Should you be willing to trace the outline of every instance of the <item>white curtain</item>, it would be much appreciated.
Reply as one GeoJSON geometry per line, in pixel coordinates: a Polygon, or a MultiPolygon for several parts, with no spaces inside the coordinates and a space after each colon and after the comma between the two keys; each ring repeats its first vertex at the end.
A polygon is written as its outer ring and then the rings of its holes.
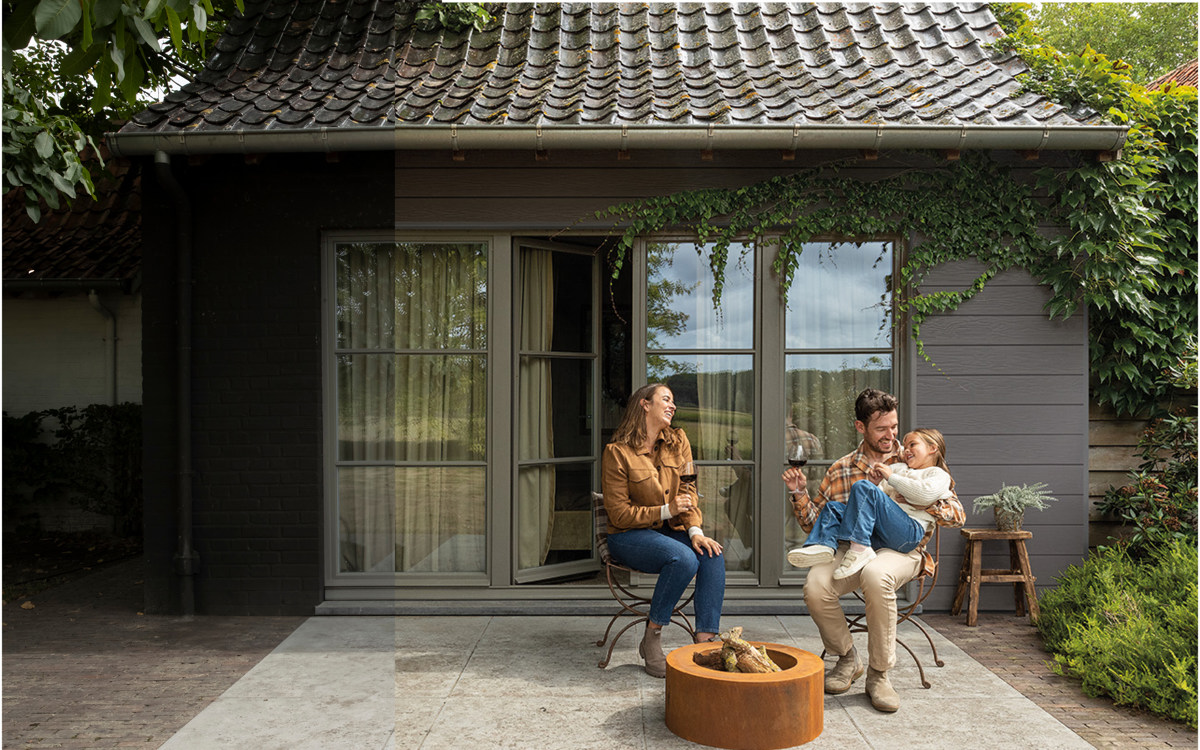
{"type": "MultiPolygon", "coordinates": [[[[553,530],[556,487],[556,471],[554,466],[526,466],[520,470],[518,480],[518,568],[527,569],[543,565],[549,550],[553,530]]],[[[518,415],[519,455],[522,459],[553,458],[553,412],[551,360],[545,357],[521,356],[520,361],[520,386],[518,415]]],[[[522,255],[520,329],[521,350],[528,352],[549,352],[552,346],[554,299],[553,255],[550,251],[525,248],[522,255]]]]}
{"type": "MultiPolygon", "coordinates": [[[[480,247],[472,245],[343,245],[338,251],[338,348],[360,352],[339,354],[339,460],[395,462],[482,460],[486,423],[484,355],[454,351],[485,348],[486,262],[480,247]]],[[[482,468],[434,466],[339,467],[339,492],[343,571],[483,571],[485,499],[482,468]]]]}

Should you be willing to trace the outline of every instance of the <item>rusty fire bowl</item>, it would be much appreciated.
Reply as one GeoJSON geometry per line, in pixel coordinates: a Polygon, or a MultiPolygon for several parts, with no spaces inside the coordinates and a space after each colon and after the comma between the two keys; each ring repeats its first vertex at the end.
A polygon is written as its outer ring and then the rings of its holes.
{"type": "Polygon", "coordinates": [[[675,649],[668,654],[666,676],[666,725],[674,734],[689,741],[730,750],[778,750],[804,744],[818,737],[823,729],[824,683],[824,663],[816,654],[792,647],[773,643],[751,642],[754,647],[765,647],[770,657],[783,671],[770,673],[729,673],[698,665],[693,661],[693,655],[721,649],[719,643],[694,644],[675,649]]]}

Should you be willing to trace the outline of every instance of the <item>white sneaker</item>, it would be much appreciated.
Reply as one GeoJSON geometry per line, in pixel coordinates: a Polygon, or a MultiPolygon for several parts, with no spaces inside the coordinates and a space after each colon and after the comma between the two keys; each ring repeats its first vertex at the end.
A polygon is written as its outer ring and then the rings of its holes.
{"type": "Polygon", "coordinates": [[[834,550],[828,546],[820,545],[810,545],[793,549],[787,553],[787,562],[797,568],[805,568],[821,564],[832,562],[834,555],[834,550]]]}
{"type": "Polygon", "coordinates": [[[835,570],[833,574],[833,579],[844,579],[857,573],[867,564],[872,560],[876,558],[876,554],[872,548],[866,548],[865,550],[859,551],[851,549],[846,552],[841,563],[835,570]]]}

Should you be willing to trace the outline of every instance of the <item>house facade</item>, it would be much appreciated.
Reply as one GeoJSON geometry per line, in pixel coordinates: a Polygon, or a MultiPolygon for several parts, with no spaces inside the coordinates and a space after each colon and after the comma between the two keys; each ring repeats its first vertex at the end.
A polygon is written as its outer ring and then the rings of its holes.
{"type": "MultiPolygon", "coordinates": [[[[922,339],[936,366],[919,357],[905,327],[892,325],[891,280],[921,235],[823,237],[806,247],[794,284],[782,292],[767,244],[737,246],[715,311],[705,245],[690,226],[639,238],[621,268],[613,266],[614,225],[595,213],[619,202],[707,187],[735,188],[835,160],[862,182],[984,148],[1019,174],[1120,146],[1124,131],[1018,91],[1019,61],[986,45],[1003,35],[986,5],[510,4],[482,31],[414,31],[411,3],[252,3],[231,23],[201,78],[138,116],[109,142],[116,152],[145,160],[144,356],[147,594],[148,610],[216,613],[605,611],[613,606],[597,572],[588,496],[598,486],[599,458],[631,390],[646,382],[668,382],[695,450],[706,530],[727,546],[728,611],[801,611],[803,574],[783,558],[799,539],[779,477],[789,436],[808,432],[811,480],[854,446],[852,399],[865,386],[889,389],[902,400],[901,425],[941,428],[963,504],[1006,483],[1047,482],[1061,502],[1028,523],[1039,584],[1087,553],[1087,350],[1085,317],[1050,322],[1041,310],[1048,294],[1023,272],[1004,273],[958,310],[925,323],[922,339]]],[[[943,577],[928,606],[948,608],[961,551],[956,533],[942,540],[943,577]]],[[[959,290],[976,278],[974,263],[934,268],[921,290],[959,290]]]]}

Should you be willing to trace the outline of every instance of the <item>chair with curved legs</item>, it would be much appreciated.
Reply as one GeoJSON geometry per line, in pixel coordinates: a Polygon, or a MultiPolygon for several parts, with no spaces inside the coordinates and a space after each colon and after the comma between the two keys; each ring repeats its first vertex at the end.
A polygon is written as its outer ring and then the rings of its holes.
{"type": "MultiPolygon", "coordinates": [[[[923,624],[917,620],[911,619],[932,591],[936,583],[940,562],[940,527],[934,524],[931,542],[934,549],[931,556],[933,561],[932,570],[923,569],[914,580],[918,586],[916,596],[902,609],[898,610],[897,627],[908,621],[917,627],[926,640],[932,652],[934,665],[943,668],[944,662],[938,655],[935,643],[923,624]]],[[[924,667],[920,659],[910,646],[905,643],[901,638],[897,636],[896,643],[907,651],[914,660],[918,669],[922,686],[927,689],[932,685],[926,677],[924,667]]],[[[864,622],[866,614],[846,614],[846,621],[852,633],[864,633],[868,630],[864,622]]],[[[858,600],[865,605],[865,601],[857,588],[853,593],[858,600]]],[[[824,658],[825,652],[820,655],[824,658]]]]}
{"type": "MultiPolygon", "coordinates": [[[[603,566],[607,583],[614,599],[620,608],[611,618],[602,638],[596,642],[596,646],[601,647],[608,643],[608,649],[603,659],[597,663],[599,668],[606,668],[609,663],[617,642],[624,633],[637,625],[648,621],[651,599],[629,590],[628,581],[634,572],[642,572],[616,562],[609,552],[607,542],[607,514],[601,492],[593,492],[592,496],[597,552],[603,566]],[[609,642],[609,637],[618,621],[623,617],[635,618],[619,629],[609,642]]],[[[673,609],[671,622],[684,628],[690,636],[694,636],[694,630],[688,617],[682,610],[692,601],[692,591],[673,609]]]]}

